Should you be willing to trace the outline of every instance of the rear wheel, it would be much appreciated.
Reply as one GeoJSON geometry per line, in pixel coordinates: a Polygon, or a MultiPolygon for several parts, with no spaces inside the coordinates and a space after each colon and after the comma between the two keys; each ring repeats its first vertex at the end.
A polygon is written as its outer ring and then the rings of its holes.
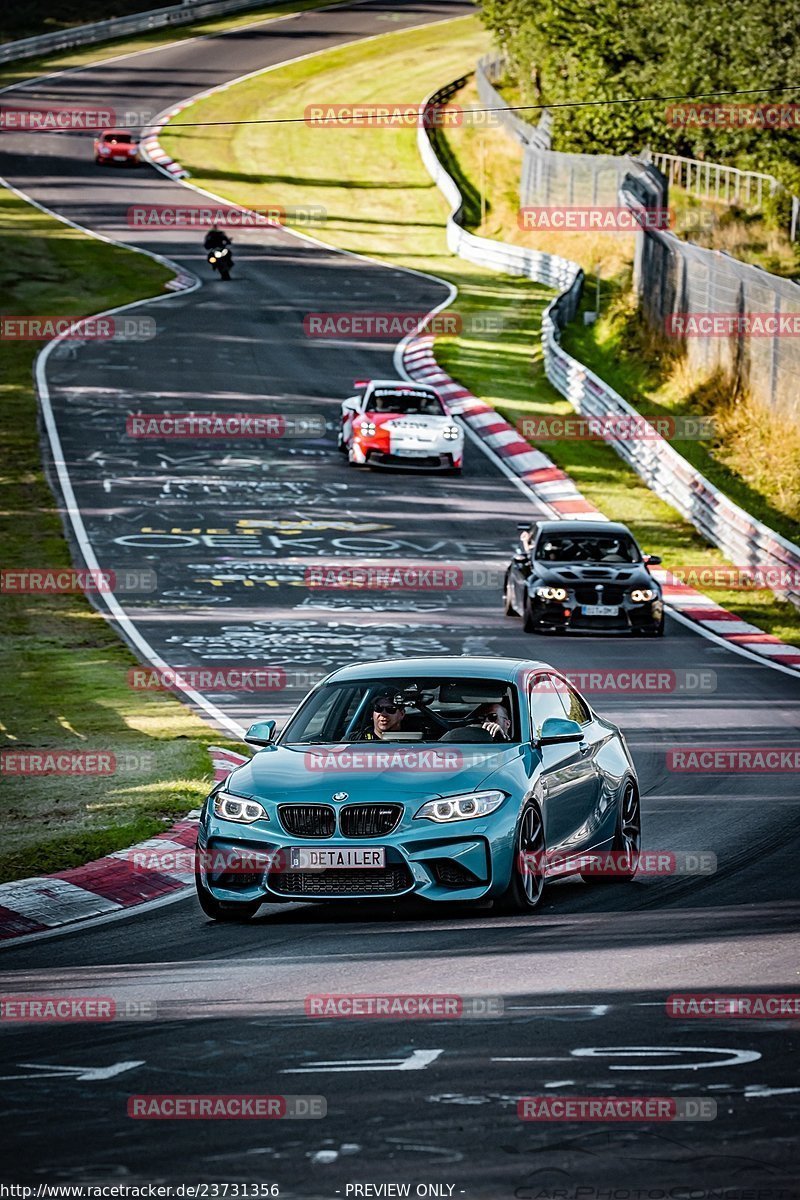
{"type": "Polygon", "coordinates": [[[593,884],[614,882],[623,883],[632,881],[636,874],[641,846],[641,808],[638,792],[633,782],[628,780],[618,810],[617,823],[613,843],[609,853],[615,860],[609,873],[581,873],[585,882],[593,884]]]}
{"type": "Polygon", "coordinates": [[[507,574],[504,582],[503,605],[503,612],[505,616],[513,616],[517,615],[513,602],[513,590],[511,586],[511,581],[510,574],[507,574]]]}
{"type": "Polygon", "coordinates": [[[542,817],[539,809],[534,803],[530,803],[522,811],[517,830],[511,878],[508,888],[501,898],[500,907],[508,911],[527,912],[536,908],[540,902],[544,885],[545,838],[542,817]]]}
{"type": "Polygon", "coordinates": [[[197,869],[195,869],[195,883],[200,906],[205,915],[216,921],[227,922],[248,921],[257,911],[261,905],[262,901],[236,902],[231,903],[218,901],[206,888],[197,869]]]}

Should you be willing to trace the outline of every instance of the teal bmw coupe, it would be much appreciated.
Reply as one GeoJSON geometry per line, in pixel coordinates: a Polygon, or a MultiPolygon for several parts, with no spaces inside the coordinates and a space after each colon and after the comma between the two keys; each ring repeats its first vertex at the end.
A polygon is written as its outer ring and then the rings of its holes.
{"type": "Polygon", "coordinates": [[[196,859],[196,883],[201,908],[213,920],[248,919],[266,902],[392,900],[412,895],[434,902],[494,902],[519,912],[536,909],[548,878],[579,873],[588,881],[628,882],[635,875],[641,840],[640,796],[635,767],[620,729],[597,713],[558,670],[540,661],[483,657],[431,657],[356,664],[334,671],[311,690],[279,733],[272,719],[252,724],[245,738],[257,751],[209,794],[201,813],[196,859]]]}

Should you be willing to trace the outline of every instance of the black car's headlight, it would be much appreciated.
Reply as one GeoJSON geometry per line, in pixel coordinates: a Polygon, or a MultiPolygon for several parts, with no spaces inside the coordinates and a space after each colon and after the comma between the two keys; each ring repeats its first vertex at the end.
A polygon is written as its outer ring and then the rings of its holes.
{"type": "Polygon", "coordinates": [[[566,601],[568,594],[566,589],[560,587],[544,586],[540,586],[535,589],[535,594],[542,599],[554,601],[566,601]]]}
{"type": "Polygon", "coordinates": [[[264,808],[259,802],[221,790],[214,798],[214,812],[220,818],[237,822],[250,824],[258,820],[269,820],[268,816],[264,808]]]}
{"type": "Polygon", "coordinates": [[[646,589],[635,589],[630,592],[630,598],[634,603],[651,601],[657,598],[657,592],[653,589],[644,588],[646,589]]]}
{"type": "Polygon", "coordinates": [[[428,801],[415,813],[415,819],[429,819],[438,823],[482,817],[496,810],[505,798],[506,793],[496,790],[470,793],[428,801]]]}

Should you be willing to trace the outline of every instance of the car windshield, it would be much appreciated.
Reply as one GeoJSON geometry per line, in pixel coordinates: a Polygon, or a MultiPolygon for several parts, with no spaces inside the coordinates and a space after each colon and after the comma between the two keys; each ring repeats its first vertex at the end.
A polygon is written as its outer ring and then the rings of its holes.
{"type": "Polygon", "coordinates": [[[416,391],[382,388],[373,389],[367,401],[366,411],[383,413],[416,414],[443,416],[445,412],[441,401],[434,391],[416,391]]]}
{"type": "Polygon", "coordinates": [[[519,741],[519,717],[514,686],[503,680],[427,677],[423,678],[375,678],[324,685],[314,690],[281,736],[281,744],[338,744],[363,741],[422,742],[519,741]],[[485,724],[500,726],[505,736],[501,737],[485,728],[485,724]]]}
{"type": "Polygon", "coordinates": [[[592,532],[576,534],[551,534],[542,536],[536,546],[535,557],[537,561],[567,563],[590,563],[613,564],[637,563],[641,561],[641,555],[631,536],[626,534],[596,534],[592,532]]]}
{"type": "Polygon", "coordinates": [[[114,143],[121,144],[129,144],[133,142],[133,136],[127,133],[108,133],[104,135],[104,140],[114,143]]]}

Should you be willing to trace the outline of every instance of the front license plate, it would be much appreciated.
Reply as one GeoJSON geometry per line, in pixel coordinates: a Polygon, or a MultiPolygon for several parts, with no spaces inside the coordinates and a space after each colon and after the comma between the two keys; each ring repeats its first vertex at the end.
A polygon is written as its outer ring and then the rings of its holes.
{"type": "Polygon", "coordinates": [[[394,454],[398,456],[411,457],[418,457],[427,453],[428,448],[424,446],[413,449],[407,448],[399,448],[393,451],[394,454]]]}
{"type": "Polygon", "coordinates": [[[127,161],[128,155],[112,155],[113,161],[123,162],[127,161]]]}
{"type": "Polygon", "coordinates": [[[305,847],[290,847],[289,854],[292,870],[358,869],[371,868],[375,869],[385,867],[385,847],[338,848],[330,847],[319,848],[303,846],[305,847]]]}
{"type": "Polygon", "coordinates": [[[604,605],[582,605],[582,612],[584,616],[606,616],[610,617],[617,616],[619,612],[618,606],[604,605]]]}

